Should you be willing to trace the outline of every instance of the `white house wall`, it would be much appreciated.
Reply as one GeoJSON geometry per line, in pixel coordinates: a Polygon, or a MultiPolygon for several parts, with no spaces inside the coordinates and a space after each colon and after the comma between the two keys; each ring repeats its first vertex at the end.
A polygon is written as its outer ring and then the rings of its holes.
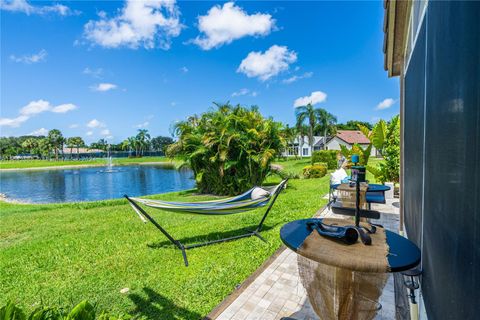
{"type": "MultiPolygon", "coordinates": [[[[352,146],[352,145],[347,143],[339,138],[338,137],[334,137],[329,141],[327,143],[327,149],[330,150],[341,150],[340,144],[346,146],[349,150],[352,146]]],[[[371,154],[369,155],[373,156],[377,156],[377,150],[372,145],[371,154]]],[[[360,144],[360,145],[363,149],[369,146],[367,145],[369,144],[360,144]]]]}

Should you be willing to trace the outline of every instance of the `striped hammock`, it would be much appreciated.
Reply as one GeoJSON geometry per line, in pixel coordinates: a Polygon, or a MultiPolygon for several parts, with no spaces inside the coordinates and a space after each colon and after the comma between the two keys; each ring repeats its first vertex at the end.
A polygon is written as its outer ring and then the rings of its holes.
{"type": "Polygon", "coordinates": [[[252,210],[267,205],[272,197],[279,193],[284,186],[286,181],[284,180],[279,185],[272,187],[254,187],[244,193],[234,197],[230,197],[216,200],[193,202],[177,202],[157,200],[139,198],[126,196],[130,204],[137,214],[145,221],[143,215],[139,211],[132,201],[150,207],[167,211],[214,215],[221,215],[232,214],[252,210]],[[259,197],[255,195],[259,193],[259,197]]]}

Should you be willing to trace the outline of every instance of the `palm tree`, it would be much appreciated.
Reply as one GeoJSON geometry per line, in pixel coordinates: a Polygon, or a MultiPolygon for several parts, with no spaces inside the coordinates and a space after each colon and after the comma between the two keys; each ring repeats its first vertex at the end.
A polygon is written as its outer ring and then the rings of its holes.
{"type": "Polygon", "coordinates": [[[48,132],[47,140],[48,139],[51,146],[53,147],[55,155],[55,160],[58,160],[58,153],[61,148],[63,153],[63,147],[65,140],[60,130],[56,129],[53,129],[48,132]]]}
{"type": "Polygon", "coordinates": [[[78,137],[71,137],[67,139],[67,144],[70,149],[70,154],[72,159],[72,149],[75,148],[77,149],[77,159],[80,159],[79,154],[79,148],[85,146],[85,142],[84,141],[81,137],[77,136],[78,137]]]}
{"type": "Polygon", "coordinates": [[[71,138],[67,138],[66,141],[67,146],[70,150],[70,159],[72,159],[73,149],[75,146],[75,141],[73,137],[69,137],[71,138]]]}
{"type": "MultiPolygon", "coordinates": [[[[320,117],[320,109],[317,109],[310,103],[305,106],[301,106],[296,108],[295,112],[297,121],[297,127],[301,126],[306,121],[308,121],[308,139],[311,151],[311,155],[313,155],[314,145],[313,147],[314,141],[314,130],[318,120],[320,117]]],[[[311,159],[313,160],[313,156],[311,159]]]]}
{"type": "Polygon", "coordinates": [[[193,116],[184,121],[176,123],[172,131],[176,134],[178,140],[167,148],[167,155],[180,157],[187,162],[194,173],[198,189],[201,192],[227,195],[237,193],[248,189],[253,185],[261,184],[270,170],[270,164],[285,144],[280,123],[276,123],[271,119],[264,119],[256,107],[247,108],[239,106],[224,105],[216,104],[216,109],[205,113],[200,116],[193,116]]]}
{"type": "Polygon", "coordinates": [[[52,146],[48,138],[43,138],[38,141],[38,147],[40,154],[46,158],[49,158],[52,147],[52,146]]]}
{"type": "Polygon", "coordinates": [[[335,127],[337,120],[336,116],[330,113],[326,110],[322,108],[316,110],[318,110],[318,119],[317,119],[320,132],[322,132],[324,137],[323,142],[323,148],[325,151],[326,147],[326,141],[327,133],[331,134],[335,132],[336,128],[335,127]]]}
{"type": "Polygon", "coordinates": [[[286,147],[287,152],[287,156],[291,147],[292,148],[294,153],[295,153],[295,157],[297,157],[297,155],[294,151],[294,148],[295,140],[297,136],[297,131],[295,127],[289,127],[288,123],[283,131],[285,140],[286,140],[286,144],[287,148],[286,147]]]}
{"type": "Polygon", "coordinates": [[[140,155],[143,155],[143,150],[148,148],[150,141],[150,134],[149,134],[147,129],[139,129],[137,134],[135,138],[139,149],[140,151],[140,155]]]}
{"type": "Polygon", "coordinates": [[[130,141],[128,139],[124,139],[126,140],[123,140],[121,144],[121,149],[123,150],[127,150],[128,152],[131,148],[130,147],[130,141]]]}
{"type": "Polygon", "coordinates": [[[32,138],[28,138],[23,142],[21,146],[26,149],[29,150],[30,153],[33,153],[33,150],[38,147],[38,143],[36,139],[32,138]]]}

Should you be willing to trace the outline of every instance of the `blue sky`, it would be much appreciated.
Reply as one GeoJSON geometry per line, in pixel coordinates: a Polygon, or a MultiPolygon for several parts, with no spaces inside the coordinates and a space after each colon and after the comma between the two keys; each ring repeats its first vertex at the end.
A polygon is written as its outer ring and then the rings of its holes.
{"type": "Polygon", "coordinates": [[[146,2],[110,1],[28,2],[24,0],[1,0],[2,4],[1,17],[1,93],[0,135],[4,136],[37,133],[54,128],[60,129],[67,136],[83,136],[88,143],[105,137],[111,142],[118,142],[134,134],[139,127],[147,128],[153,135],[169,135],[170,124],[193,114],[208,110],[214,101],[246,105],[258,105],[264,115],[286,123],[294,124],[294,106],[310,101],[336,115],[340,123],[351,119],[371,121],[381,118],[387,119],[398,112],[398,79],[389,79],[383,69],[383,11],[382,2],[252,2],[194,2],[152,1],[146,2]]]}

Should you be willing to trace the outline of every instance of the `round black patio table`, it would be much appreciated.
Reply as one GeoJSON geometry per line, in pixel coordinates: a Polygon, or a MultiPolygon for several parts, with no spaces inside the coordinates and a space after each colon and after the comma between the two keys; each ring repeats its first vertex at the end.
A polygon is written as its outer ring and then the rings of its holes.
{"type": "MultiPolygon", "coordinates": [[[[387,258],[390,268],[390,272],[399,272],[411,269],[419,264],[421,256],[419,248],[411,241],[395,233],[385,229],[387,244],[389,248],[389,254],[387,258]]],[[[284,225],[280,231],[280,235],[281,239],[286,246],[292,250],[298,253],[298,250],[305,240],[311,233],[312,229],[307,226],[307,222],[316,221],[320,219],[312,218],[293,221],[284,225]]]]}
{"type": "MultiPolygon", "coordinates": [[[[284,244],[298,254],[298,261],[300,277],[309,297],[310,302],[318,316],[322,319],[348,319],[352,318],[359,319],[373,319],[382,306],[377,303],[387,279],[386,271],[379,273],[368,273],[362,272],[353,264],[350,269],[345,269],[345,259],[343,259],[343,267],[335,264],[335,259],[329,260],[328,265],[305,256],[300,249],[306,238],[311,236],[312,230],[307,223],[321,220],[314,218],[293,221],[284,225],[280,231],[280,236],[284,244]]],[[[411,241],[393,232],[385,230],[386,241],[389,248],[387,258],[389,267],[387,272],[398,272],[408,270],[418,265],[421,257],[419,248],[411,241]]],[[[351,254],[356,255],[354,247],[351,254]]],[[[336,252],[331,252],[333,259],[336,252]]]]}

